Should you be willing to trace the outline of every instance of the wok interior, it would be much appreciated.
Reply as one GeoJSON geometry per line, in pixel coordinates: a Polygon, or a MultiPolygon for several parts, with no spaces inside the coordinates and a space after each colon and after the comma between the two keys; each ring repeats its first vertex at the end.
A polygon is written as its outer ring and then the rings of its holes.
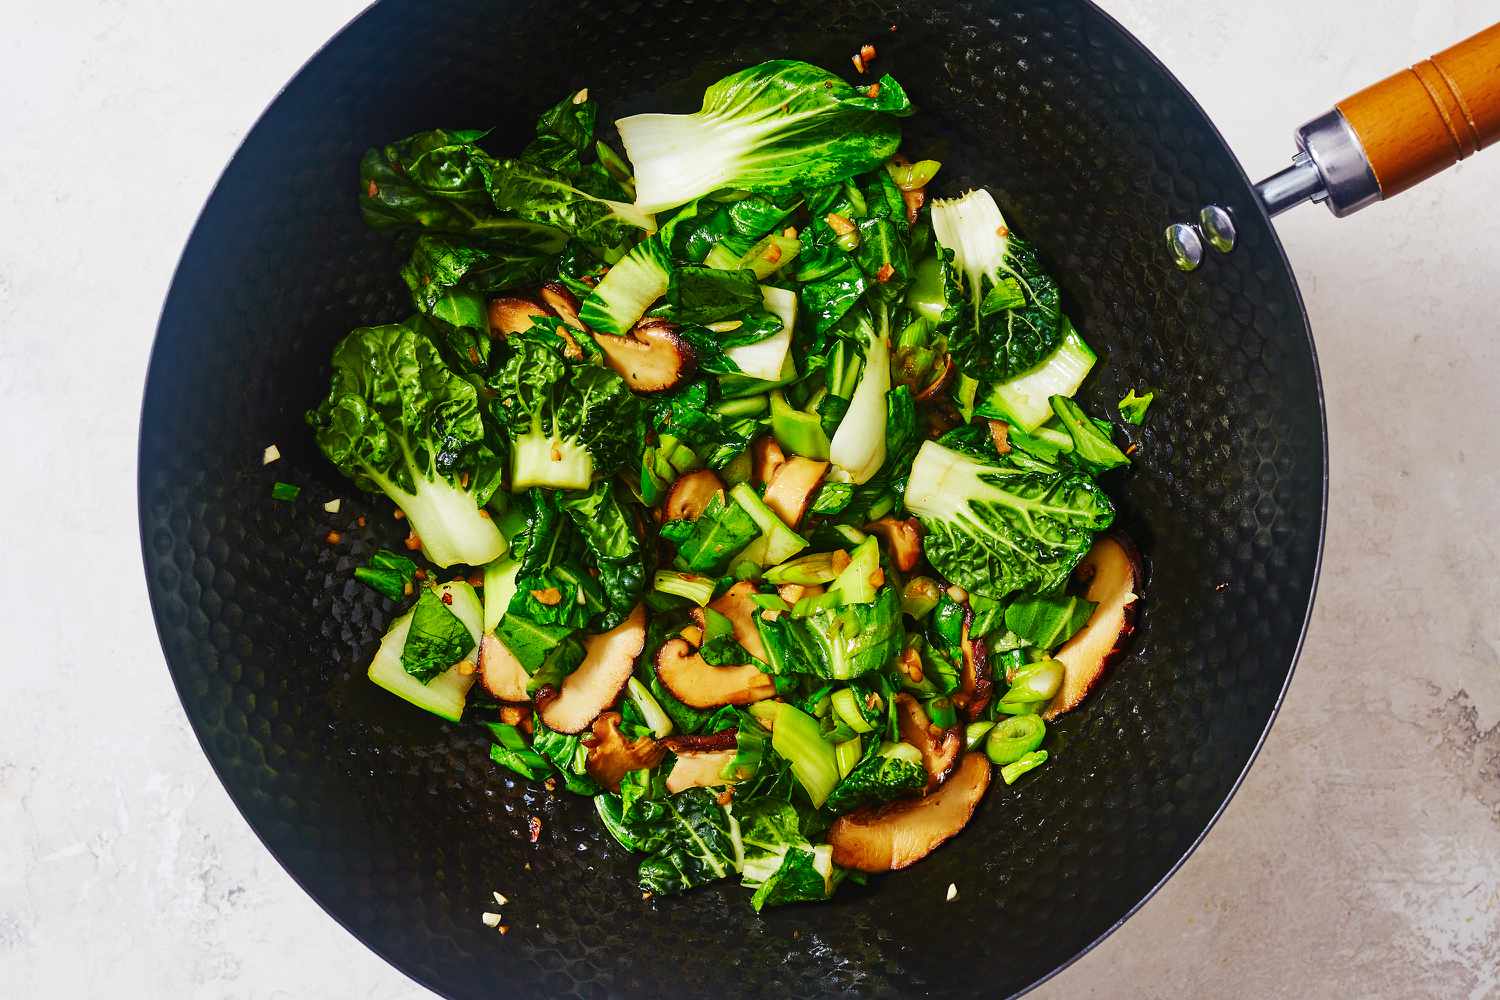
{"type": "Polygon", "coordinates": [[[228,170],[189,243],[162,320],[148,388],[141,449],[142,532],[148,579],[168,661],[202,743],[249,821],[291,872],[335,917],[407,972],[444,993],[824,995],[837,991],[1003,995],[1024,988],[1090,945],[1151,891],[1209,824],[1253,753],[1286,681],[1310,600],[1321,529],[1324,442],[1316,370],[1295,285],[1243,177],[1204,117],[1149,57],[1092,7],[1050,3],[927,3],[898,14],[877,3],[473,3],[387,2],[365,15],[317,57],[275,102],[228,170]],[[492,149],[519,148],[539,108],[586,84],[608,115],[695,108],[704,86],[730,69],[776,56],[798,57],[853,75],[848,57],[867,41],[918,103],[905,148],[943,162],[939,193],[988,186],[1015,228],[1038,244],[1074,321],[1103,359],[1082,395],[1102,413],[1132,386],[1159,390],[1131,469],[1106,482],[1150,567],[1144,614],[1130,654],[1086,705],[1055,726],[1053,762],[1012,789],[997,783],[967,831],[920,866],[840,893],[834,903],[753,914],[734,885],[646,903],[634,885],[635,864],[600,828],[588,801],[534,789],[489,764],[485,733],[429,718],[366,683],[362,672],[391,613],[349,574],[375,548],[405,536],[384,500],[357,494],[316,452],[301,418],[326,387],[328,351],[347,329],[409,313],[390,240],[365,231],[356,208],[357,159],[365,147],[427,127],[494,127],[492,149]],[[1172,269],[1159,234],[1211,201],[1235,211],[1241,246],[1189,276],[1172,269]],[[495,888],[507,895],[511,934],[501,939],[478,920],[495,888]],[[303,485],[298,504],[270,500],[273,478],[303,485]],[[263,470],[260,451],[274,441],[284,459],[263,470]],[[527,843],[527,815],[543,819],[540,843],[527,843]],[[343,496],[337,516],[320,504],[343,496]]]}

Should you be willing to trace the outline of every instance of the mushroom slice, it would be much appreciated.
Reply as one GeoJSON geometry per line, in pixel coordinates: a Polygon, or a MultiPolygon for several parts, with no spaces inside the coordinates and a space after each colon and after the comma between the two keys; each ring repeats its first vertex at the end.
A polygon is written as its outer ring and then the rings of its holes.
{"type": "Polygon", "coordinates": [[[571,359],[578,360],[583,358],[584,354],[576,339],[570,335],[567,328],[583,332],[589,332],[579,317],[580,304],[572,292],[563,285],[556,282],[549,282],[538,288],[538,297],[555,315],[563,321],[563,326],[558,328],[558,334],[568,343],[564,353],[571,359]]]}
{"type": "Polygon", "coordinates": [[[488,322],[491,333],[503,337],[524,332],[534,325],[536,319],[551,317],[552,313],[543,306],[530,299],[518,296],[501,296],[491,300],[488,304],[488,322]]]}
{"type": "Polygon", "coordinates": [[[1110,663],[1122,653],[1125,640],[1133,632],[1139,592],[1145,582],[1139,552],[1125,536],[1113,533],[1098,538],[1075,572],[1081,577],[1089,573],[1086,598],[1098,605],[1085,625],[1056,652],[1055,659],[1064,664],[1064,678],[1060,689],[1042,714],[1049,721],[1077,706],[1097,683],[1110,663]]]}
{"type": "Polygon", "coordinates": [[[931,723],[921,704],[909,694],[901,693],[895,696],[899,733],[902,741],[913,745],[921,752],[928,779],[925,793],[930,793],[947,778],[962,748],[962,739],[957,730],[945,730],[931,723]]]}
{"type": "Polygon", "coordinates": [[[886,541],[892,558],[898,568],[905,573],[914,569],[922,555],[919,524],[916,518],[897,519],[888,516],[864,525],[864,530],[877,534],[886,541]]]}
{"type": "Polygon", "coordinates": [[[669,794],[695,787],[712,787],[730,784],[730,780],[723,777],[722,772],[735,759],[736,749],[677,752],[675,763],[664,784],[669,794]]]}
{"type": "Polygon", "coordinates": [[[663,319],[649,319],[638,323],[627,337],[597,333],[593,335],[608,366],[622,377],[633,390],[646,393],[662,392],[676,388],[689,378],[696,369],[696,355],[691,345],[677,334],[677,326],[663,319]]]}
{"type": "Polygon", "coordinates": [[[656,672],[663,684],[683,703],[694,708],[714,708],[724,705],[745,705],[775,696],[774,680],[752,664],[729,667],[714,666],[705,662],[691,643],[680,636],[665,643],[656,654],[656,672]]]}
{"type": "Polygon", "coordinates": [[[578,667],[565,678],[556,696],[542,705],[537,697],[542,721],[553,730],[565,733],[580,733],[603,711],[613,704],[631,675],[635,661],[642,649],[646,637],[644,605],[637,605],[628,618],[616,628],[604,633],[586,637],[584,658],[578,667]]]}
{"type": "Polygon", "coordinates": [[[665,748],[648,735],[628,741],[618,728],[622,718],[618,712],[603,712],[592,722],[591,735],[583,740],[588,749],[584,769],[597,783],[611,791],[618,791],[623,777],[628,771],[653,768],[665,758],[665,748]]]}
{"type": "Polygon", "coordinates": [[[973,607],[966,604],[962,626],[960,643],[964,660],[961,676],[961,686],[953,701],[959,705],[968,721],[976,721],[989,702],[993,694],[993,683],[987,645],[983,638],[973,639],[969,635],[974,616],[973,607]]]}
{"type": "Polygon", "coordinates": [[[937,791],[924,797],[901,799],[879,807],[862,808],[837,819],[830,828],[828,838],[833,850],[833,864],[872,873],[903,869],[920,860],[964,828],[969,821],[988,787],[991,777],[991,765],[983,753],[966,754],[950,779],[937,791]]]}
{"type": "Polygon", "coordinates": [[[766,504],[788,527],[795,529],[804,515],[829,468],[829,463],[800,456],[794,456],[781,463],[767,483],[763,498],[766,504]]]}
{"type": "Polygon", "coordinates": [[[915,403],[924,404],[939,400],[955,374],[956,366],[951,356],[945,354],[942,360],[942,368],[927,386],[914,394],[913,399],[915,403]]]}
{"type": "Polygon", "coordinates": [[[522,665],[494,632],[486,632],[481,639],[478,656],[478,668],[481,684],[497,700],[508,702],[527,702],[532,699],[525,689],[530,677],[522,665]]]}
{"type": "Polygon", "coordinates": [[[767,484],[786,460],[784,453],[774,436],[768,434],[758,437],[752,444],[752,474],[755,482],[761,485],[767,484]]]}
{"type": "MultiPolygon", "coordinates": [[[[722,595],[708,604],[709,608],[725,616],[731,623],[735,639],[751,656],[764,662],[769,659],[753,615],[758,606],[754,600],[755,588],[749,581],[742,581],[733,585],[722,595]]],[[[690,612],[699,628],[705,628],[701,612],[695,608],[690,612]]]]}
{"type": "Polygon", "coordinates": [[[663,746],[675,754],[680,754],[735,749],[737,745],[737,729],[731,728],[708,734],[681,734],[667,737],[661,741],[663,746]]]}
{"type": "Polygon", "coordinates": [[[725,488],[721,479],[711,470],[704,469],[688,473],[678,478],[671,487],[664,501],[662,512],[663,520],[697,519],[716,494],[723,501],[725,488]]]}

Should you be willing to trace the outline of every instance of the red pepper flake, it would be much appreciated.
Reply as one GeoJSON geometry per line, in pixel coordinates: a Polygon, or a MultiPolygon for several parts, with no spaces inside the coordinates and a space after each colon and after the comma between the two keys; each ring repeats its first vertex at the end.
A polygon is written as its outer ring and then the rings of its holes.
{"type": "Polygon", "coordinates": [[[366,527],[367,523],[367,518],[363,515],[357,516],[356,523],[357,527],[362,528],[366,527]]]}
{"type": "Polygon", "coordinates": [[[558,786],[558,782],[555,776],[551,776],[546,779],[544,786],[548,792],[555,792],[558,786]]]}
{"type": "Polygon", "coordinates": [[[863,74],[867,71],[863,60],[860,54],[856,53],[851,59],[852,64],[858,73],[863,74]]]}
{"type": "Polygon", "coordinates": [[[1127,446],[1124,452],[1127,456],[1132,455],[1138,450],[1138,446],[1136,443],[1132,443],[1127,446]]]}
{"type": "Polygon", "coordinates": [[[879,96],[881,88],[879,82],[871,84],[865,91],[867,97],[871,99],[875,99],[879,96]]]}
{"type": "Polygon", "coordinates": [[[414,577],[419,580],[425,580],[427,577],[427,571],[423,568],[417,568],[414,572],[414,577]]]}
{"type": "Polygon", "coordinates": [[[420,537],[415,532],[411,532],[404,541],[405,548],[410,551],[415,551],[419,549],[421,545],[420,537]]]}
{"type": "Polygon", "coordinates": [[[470,345],[467,352],[469,359],[472,363],[478,365],[481,359],[476,348],[470,345]]]}
{"type": "Polygon", "coordinates": [[[727,786],[717,795],[716,800],[720,806],[728,806],[733,798],[733,790],[731,786],[727,786]]]}
{"type": "Polygon", "coordinates": [[[400,509],[398,508],[393,511],[393,518],[398,521],[405,519],[405,513],[400,509]]]}
{"type": "Polygon", "coordinates": [[[377,197],[379,190],[376,183],[373,179],[368,182],[367,193],[369,198],[373,198],[377,197]]]}
{"type": "Polygon", "coordinates": [[[485,509],[481,508],[478,513],[480,517],[486,519],[490,519],[491,517],[490,513],[485,509]]]}
{"type": "Polygon", "coordinates": [[[996,231],[996,235],[1002,238],[1008,237],[1009,233],[1008,226],[1001,224],[996,231]]]}
{"type": "Polygon", "coordinates": [[[780,261],[782,257],[782,252],[779,246],[773,243],[768,248],[763,258],[769,263],[776,263],[780,261]]]}
{"type": "Polygon", "coordinates": [[[887,283],[895,273],[891,263],[887,262],[882,264],[876,273],[875,278],[878,283],[887,283]]]}
{"type": "Polygon", "coordinates": [[[335,530],[330,530],[325,536],[325,541],[331,545],[337,545],[341,540],[341,533],[335,530]]]}
{"type": "Polygon", "coordinates": [[[863,62],[868,64],[874,61],[876,57],[876,49],[873,44],[867,43],[861,47],[859,54],[863,62]]]}
{"type": "Polygon", "coordinates": [[[464,471],[460,473],[459,480],[461,488],[467,489],[470,479],[470,475],[468,471],[464,471]]]}
{"type": "Polygon", "coordinates": [[[502,935],[508,934],[509,926],[503,924],[498,926],[497,931],[502,935]]]}
{"type": "Polygon", "coordinates": [[[538,842],[542,832],[542,821],[540,817],[533,815],[528,817],[527,823],[528,827],[528,838],[530,843],[534,844],[538,842]]]}
{"type": "Polygon", "coordinates": [[[453,598],[451,592],[444,592],[441,597],[443,604],[452,606],[453,598]]]}
{"type": "Polygon", "coordinates": [[[475,572],[470,574],[466,581],[471,587],[480,588],[483,586],[483,574],[479,572],[475,572]]]}

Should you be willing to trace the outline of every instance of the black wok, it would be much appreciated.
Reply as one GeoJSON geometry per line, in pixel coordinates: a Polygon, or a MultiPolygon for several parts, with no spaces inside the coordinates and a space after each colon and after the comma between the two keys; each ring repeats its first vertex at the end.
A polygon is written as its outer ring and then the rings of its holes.
{"type": "Polygon", "coordinates": [[[298,882],[335,918],[386,959],[438,993],[455,996],[642,996],[1003,995],[1024,991],[1085,952],[1141,905],[1206,834],[1250,764],[1279,705],[1300,646],[1317,578],[1326,498],[1325,428],[1317,363],[1296,281],[1254,188],[1204,113],[1158,61],[1089,3],[583,3],[388,2],[368,10],[307,64],[254,127],[203,210],[167,298],[152,358],[140,444],[140,515],[146,573],[166,659],[201,745],[250,825],[298,882]],[[1105,359],[1083,394],[1102,413],[1131,386],[1160,390],[1131,468],[1109,485],[1150,566],[1147,602],[1129,655],[1085,706],[1057,724],[1054,761],[1016,789],[995,788],[963,835],[915,868],[843,890],[832,904],[753,913],[736,885],[642,902],[631,859],[601,828],[588,801],[527,786],[489,764],[487,734],[422,715],[366,683],[363,673],[390,610],[349,575],[375,546],[394,546],[405,533],[383,500],[357,494],[317,452],[302,418],[326,388],[329,350],[347,330],[407,312],[396,248],[361,224],[354,187],[364,148],[429,126],[495,126],[497,149],[520,144],[539,108],[585,84],[610,114],[695,109],[704,86],[734,67],[784,55],[838,69],[867,40],[921,108],[907,126],[907,149],[942,160],[941,191],[986,185],[1062,282],[1067,310],[1105,359]],[[1174,266],[1161,233],[1211,203],[1232,212],[1239,245],[1188,274],[1174,266]],[[505,938],[479,922],[495,888],[510,897],[505,938]],[[273,478],[303,485],[298,504],[271,499],[273,478]],[[543,819],[540,842],[528,844],[526,816],[543,819]],[[266,470],[259,457],[274,442],[284,458],[266,470]]]}

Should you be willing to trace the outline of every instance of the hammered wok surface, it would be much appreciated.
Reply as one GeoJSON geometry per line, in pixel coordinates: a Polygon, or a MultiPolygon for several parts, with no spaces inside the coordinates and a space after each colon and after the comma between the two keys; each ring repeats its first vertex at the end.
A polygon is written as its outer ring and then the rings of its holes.
{"type": "Polygon", "coordinates": [[[1160,65],[1103,14],[1083,3],[954,3],[790,2],[738,5],[679,1],[424,4],[386,0],[345,29],[279,96],[229,166],[192,235],[162,316],[148,383],[140,447],[141,522],[146,574],[167,661],[201,743],[245,817],[289,871],[341,923],[406,972],[444,995],[655,996],[998,995],[1024,990],[1084,950],[1141,902],[1205,832],[1254,754],[1289,676],[1312,595],[1320,546],[1325,475],[1323,423],[1315,361],[1294,279],[1243,174],[1205,117],[1160,65]],[[493,149],[517,149],[543,106],[586,84],[609,119],[643,110],[695,110],[704,86],[729,70],[770,57],[795,56],[853,75],[849,56],[867,41],[921,108],[907,126],[909,151],[942,160],[941,193],[985,184],[1060,280],[1067,309],[1102,360],[1083,397],[1103,413],[1131,386],[1159,390],[1130,469],[1106,481],[1149,564],[1147,600],[1128,656],[1083,707],[1053,727],[1051,762],[1010,789],[997,781],[964,834],[913,869],[841,891],[834,903],[754,913],[735,884],[643,902],[630,855],[609,841],[587,800],[533,788],[489,764],[485,732],[429,717],[368,684],[363,671],[395,607],[350,578],[375,546],[398,547],[405,531],[383,499],[357,494],[317,452],[302,417],[326,389],[330,348],[352,326],[396,320],[409,311],[392,240],[364,229],[356,207],[357,158],[366,147],[428,127],[496,127],[493,149]],[[1236,211],[1241,246],[1188,276],[1170,266],[1159,234],[1210,200],[1236,211]],[[479,922],[495,888],[509,897],[504,938],[479,922]],[[295,504],[270,499],[276,478],[304,487],[295,504]],[[284,458],[262,468],[261,449],[274,441],[284,458]],[[540,841],[528,843],[529,815],[542,818],[540,841]]]}

